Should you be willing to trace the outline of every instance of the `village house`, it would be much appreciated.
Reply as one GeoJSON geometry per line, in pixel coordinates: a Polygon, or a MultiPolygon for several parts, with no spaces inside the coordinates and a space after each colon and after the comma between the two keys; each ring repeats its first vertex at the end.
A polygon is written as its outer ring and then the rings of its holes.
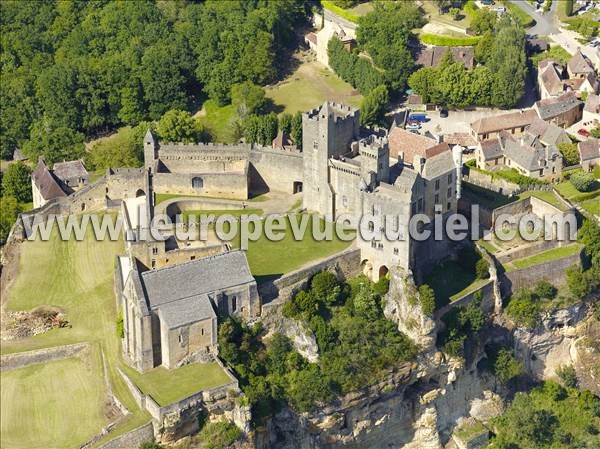
{"type": "Polygon", "coordinates": [[[450,51],[455,62],[460,62],[468,69],[472,69],[474,66],[474,47],[458,47],[436,46],[420,46],[416,52],[415,57],[415,65],[423,67],[437,67],[440,63],[447,52],[450,51]]]}
{"type": "Polygon", "coordinates": [[[552,123],[560,127],[566,128],[581,120],[582,116],[583,108],[584,103],[576,97],[575,92],[568,92],[556,97],[552,97],[537,101],[534,106],[534,109],[542,120],[552,123]]]}
{"type": "Polygon", "coordinates": [[[485,140],[497,136],[502,130],[513,134],[523,133],[526,128],[532,124],[534,120],[538,118],[537,112],[533,109],[529,109],[493,116],[480,118],[470,124],[471,135],[478,141],[485,140]]]}
{"type": "Polygon", "coordinates": [[[537,139],[540,143],[546,147],[552,145],[557,146],[560,144],[568,144],[572,142],[565,130],[555,125],[555,124],[546,122],[540,119],[536,119],[525,131],[526,136],[527,134],[532,139],[537,139]]]}
{"type": "Polygon", "coordinates": [[[538,66],[538,91],[542,100],[547,98],[560,96],[566,92],[575,92],[579,97],[585,94],[597,94],[600,88],[600,83],[592,66],[587,66],[586,59],[580,54],[573,57],[567,66],[571,68],[566,70],[562,65],[555,61],[550,59],[546,59],[541,61],[538,66]],[[565,76],[565,71],[569,74],[570,78],[565,76]]]}
{"type": "Polygon", "coordinates": [[[31,176],[33,207],[37,208],[56,198],[65,197],[89,183],[89,175],[82,162],[78,160],[59,163],[54,163],[54,169],[50,170],[41,157],[36,167],[31,176]]]}
{"type": "Polygon", "coordinates": [[[571,59],[567,62],[567,68],[568,74],[570,78],[585,78],[589,75],[595,75],[595,70],[593,65],[591,61],[578,49],[571,59]]]}
{"type": "Polygon", "coordinates": [[[600,96],[590,94],[587,98],[583,109],[582,120],[583,127],[594,128],[600,125],[600,96]]]}
{"type": "Polygon", "coordinates": [[[597,167],[600,163],[600,139],[590,139],[578,143],[578,149],[580,160],[581,165],[583,170],[589,172],[593,170],[596,165],[597,167]]]}
{"type": "Polygon", "coordinates": [[[563,80],[563,75],[565,70],[563,66],[554,60],[548,59],[543,59],[538,65],[538,75],[537,77],[538,89],[541,99],[544,99],[563,94],[565,92],[566,88],[565,84],[563,80]]]}
{"type": "Polygon", "coordinates": [[[516,169],[520,173],[526,176],[537,178],[548,178],[552,180],[559,178],[562,170],[562,155],[555,145],[544,146],[536,137],[532,138],[532,134],[516,137],[505,131],[501,131],[497,137],[480,142],[475,152],[477,167],[482,170],[493,171],[510,168],[516,169]]]}

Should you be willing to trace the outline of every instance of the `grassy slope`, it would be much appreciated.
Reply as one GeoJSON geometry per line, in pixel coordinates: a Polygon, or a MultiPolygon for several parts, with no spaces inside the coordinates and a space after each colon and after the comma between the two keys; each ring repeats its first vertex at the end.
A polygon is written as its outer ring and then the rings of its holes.
{"type": "Polygon", "coordinates": [[[203,389],[208,389],[231,382],[229,378],[217,363],[196,363],[181,367],[175,370],[168,370],[162,367],[155,368],[143,374],[139,373],[131,368],[126,368],[126,372],[143,392],[151,395],[157,402],[161,406],[170,404],[174,402],[185,398],[203,389]]]}
{"type": "Polygon", "coordinates": [[[108,421],[104,415],[102,409],[106,392],[103,381],[101,363],[98,354],[80,359],[72,358],[27,367],[2,373],[1,380],[1,447],[21,447],[46,449],[55,448],[76,447],[97,433],[108,421]]]}
{"type": "Polygon", "coordinates": [[[304,112],[321,105],[325,101],[330,100],[355,106],[359,106],[363,96],[354,91],[351,85],[343,81],[336,75],[315,61],[303,63],[287,78],[277,85],[266,89],[266,95],[283,112],[294,113],[298,111],[304,112]]]}
{"type": "Polygon", "coordinates": [[[565,205],[560,201],[552,191],[527,191],[519,194],[519,199],[529,198],[527,197],[533,196],[549,203],[556,207],[561,211],[565,211],[566,209],[565,205]]]}
{"type": "Polygon", "coordinates": [[[7,306],[10,310],[26,310],[42,305],[51,305],[63,308],[72,327],[58,329],[36,336],[17,341],[2,342],[2,353],[9,353],[84,341],[92,342],[97,349],[102,348],[107,358],[113,389],[119,398],[132,413],[116,430],[115,434],[137,427],[148,420],[148,415],[138,409],[116,369],[122,363],[120,359],[120,343],[116,333],[116,316],[113,289],[113,278],[115,255],[123,252],[122,242],[96,242],[89,234],[83,242],[61,242],[56,232],[49,242],[24,242],[21,249],[20,272],[9,292],[9,298],[7,306]]]}
{"type": "Polygon", "coordinates": [[[206,127],[212,136],[212,141],[222,143],[232,143],[234,139],[231,133],[231,122],[235,119],[236,113],[233,105],[228,105],[220,107],[214,100],[207,100],[203,105],[203,110],[205,114],[200,116],[199,119],[200,123],[206,127]]]}
{"type": "Polygon", "coordinates": [[[516,269],[521,269],[569,256],[576,254],[581,250],[582,246],[579,244],[572,244],[566,246],[554,248],[546,251],[541,252],[535,255],[521,259],[513,261],[509,264],[509,268],[512,264],[516,269]]]}

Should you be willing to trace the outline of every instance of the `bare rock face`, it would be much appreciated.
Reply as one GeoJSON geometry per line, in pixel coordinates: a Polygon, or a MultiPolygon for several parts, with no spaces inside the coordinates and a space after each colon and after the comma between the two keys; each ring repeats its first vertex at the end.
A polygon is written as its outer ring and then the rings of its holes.
{"type": "Polygon", "coordinates": [[[555,311],[544,317],[541,326],[533,330],[518,328],[513,331],[513,335],[516,355],[523,364],[526,372],[533,377],[540,380],[556,378],[555,372],[560,366],[572,364],[575,360],[576,348],[575,343],[583,333],[579,324],[585,319],[587,310],[585,303],[579,303],[568,308],[555,311]]]}
{"type": "Polygon", "coordinates": [[[396,323],[400,332],[404,333],[421,346],[422,352],[428,352],[434,349],[436,337],[436,328],[434,320],[424,314],[418,301],[418,293],[411,274],[399,269],[392,270],[388,293],[385,298],[385,306],[384,313],[386,317],[396,323]]]}

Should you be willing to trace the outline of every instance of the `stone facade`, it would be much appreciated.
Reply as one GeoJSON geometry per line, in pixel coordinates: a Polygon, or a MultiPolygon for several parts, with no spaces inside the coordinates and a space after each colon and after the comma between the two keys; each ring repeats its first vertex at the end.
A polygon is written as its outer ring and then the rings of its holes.
{"type": "MultiPolygon", "coordinates": [[[[419,269],[416,254],[417,247],[408,237],[408,218],[418,213],[426,214],[431,220],[437,212],[441,212],[445,218],[456,211],[461,179],[462,150],[459,146],[452,152],[447,148],[428,153],[416,153],[411,161],[391,159],[387,131],[381,130],[361,130],[359,124],[359,110],[326,101],[322,106],[303,115],[304,185],[303,205],[305,209],[317,212],[332,221],[345,214],[357,219],[370,213],[382,228],[384,215],[403,218],[387,228],[399,232],[398,238],[365,241],[359,234],[358,241],[365,273],[375,280],[386,274],[391,266],[399,266],[405,269],[419,269]]],[[[438,260],[448,255],[448,246],[436,245],[433,241],[428,243],[437,247],[432,252],[438,260]]],[[[433,262],[430,258],[424,257],[420,261],[433,262]]]]}

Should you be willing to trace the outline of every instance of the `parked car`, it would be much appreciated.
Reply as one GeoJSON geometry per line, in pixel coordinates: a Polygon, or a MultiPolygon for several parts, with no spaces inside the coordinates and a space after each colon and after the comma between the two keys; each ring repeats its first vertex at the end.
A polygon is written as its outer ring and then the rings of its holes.
{"type": "Polygon", "coordinates": [[[411,121],[416,121],[422,123],[426,122],[430,120],[426,113],[413,113],[411,115],[410,113],[408,120],[411,121]]]}
{"type": "Polygon", "coordinates": [[[587,130],[585,128],[581,128],[577,131],[577,135],[578,134],[582,136],[587,138],[590,137],[591,133],[587,130]]]}
{"type": "Polygon", "coordinates": [[[422,126],[418,123],[407,123],[406,128],[406,129],[410,131],[415,130],[419,130],[421,127],[422,126]]]}

